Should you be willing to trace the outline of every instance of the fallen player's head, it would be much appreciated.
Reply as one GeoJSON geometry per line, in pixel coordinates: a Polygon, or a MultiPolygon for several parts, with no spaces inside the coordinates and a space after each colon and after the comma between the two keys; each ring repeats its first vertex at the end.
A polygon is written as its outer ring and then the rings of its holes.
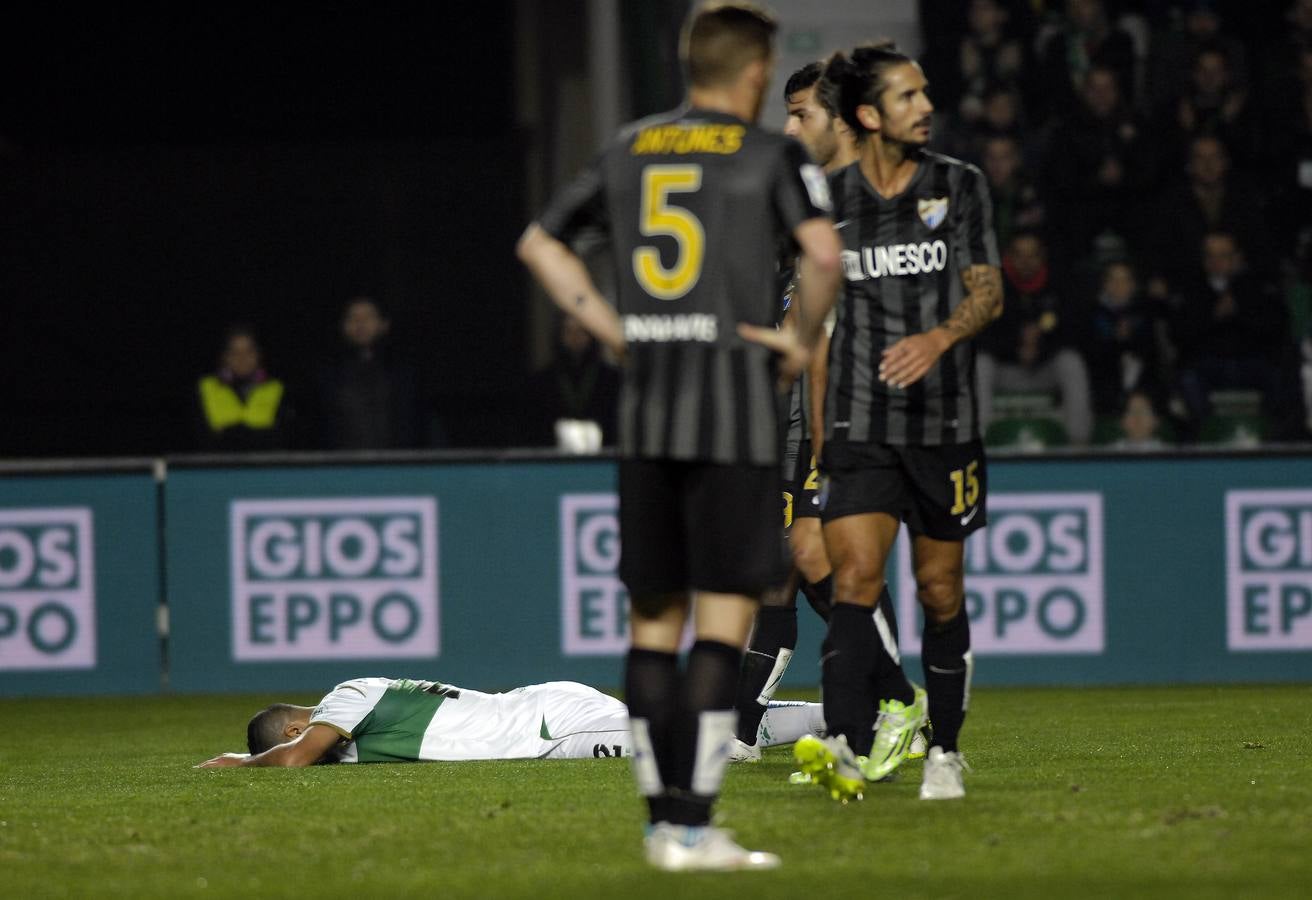
{"type": "Polygon", "coordinates": [[[247,728],[248,752],[253,755],[261,753],[273,747],[295,738],[308,727],[310,708],[283,703],[275,703],[256,714],[249,722],[247,728]]]}

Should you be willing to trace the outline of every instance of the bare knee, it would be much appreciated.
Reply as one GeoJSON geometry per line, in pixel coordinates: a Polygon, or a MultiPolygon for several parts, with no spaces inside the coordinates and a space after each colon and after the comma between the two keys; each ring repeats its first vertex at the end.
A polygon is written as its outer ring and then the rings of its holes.
{"type": "Polygon", "coordinates": [[[962,573],[958,571],[943,571],[919,574],[917,581],[917,597],[925,612],[927,619],[934,622],[947,622],[958,614],[962,606],[964,598],[964,581],[962,573]]]}
{"type": "Polygon", "coordinates": [[[819,582],[830,573],[831,569],[820,528],[798,530],[796,523],[790,539],[790,545],[795,566],[809,583],[819,582]]]}
{"type": "Polygon", "coordinates": [[[852,560],[834,572],[834,602],[849,603],[873,607],[876,599],[884,585],[883,567],[874,565],[868,560],[852,560]]]}

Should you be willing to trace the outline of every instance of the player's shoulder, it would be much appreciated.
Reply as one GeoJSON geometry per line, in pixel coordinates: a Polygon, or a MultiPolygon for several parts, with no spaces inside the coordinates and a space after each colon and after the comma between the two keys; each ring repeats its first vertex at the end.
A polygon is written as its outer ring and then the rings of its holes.
{"type": "Polygon", "coordinates": [[[951,184],[959,184],[963,178],[970,180],[983,177],[981,170],[974,164],[964,160],[934,151],[921,150],[921,161],[949,176],[951,184]]]}
{"type": "Polygon", "coordinates": [[[354,696],[367,697],[373,694],[381,693],[391,686],[393,679],[378,677],[360,677],[342,682],[336,685],[327,696],[348,697],[354,696]]]}
{"type": "Polygon", "coordinates": [[[637,120],[632,121],[620,127],[611,142],[612,146],[627,146],[631,144],[636,136],[651,128],[667,125],[677,124],[688,110],[681,107],[675,109],[659,112],[637,120]]]}
{"type": "Polygon", "coordinates": [[[835,205],[835,215],[845,201],[861,192],[861,176],[858,162],[853,162],[845,166],[826,173],[830,194],[835,205]]]}

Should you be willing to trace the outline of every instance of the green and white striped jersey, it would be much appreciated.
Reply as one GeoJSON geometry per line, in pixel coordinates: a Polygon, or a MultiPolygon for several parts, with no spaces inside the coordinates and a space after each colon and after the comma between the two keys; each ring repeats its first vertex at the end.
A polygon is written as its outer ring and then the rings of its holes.
{"type": "Polygon", "coordinates": [[[427,760],[507,759],[583,755],[587,748],[574,751],[572,738],[599,732],[606,734],[626,728],[626,711],[622,703],[582,684],[559,682],[523,687],[504,693],[490,694],[430,681],[370,677],[351,680],[338,685],[315,707],[309,722],[330,726],[346,739],[333,751],[338,762],[385,762],[427,760]]]}

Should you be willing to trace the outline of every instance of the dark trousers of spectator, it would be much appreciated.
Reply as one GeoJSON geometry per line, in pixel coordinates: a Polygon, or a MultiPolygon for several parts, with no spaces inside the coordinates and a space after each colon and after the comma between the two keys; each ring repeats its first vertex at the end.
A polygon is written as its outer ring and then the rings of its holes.
{"type": "Polygon", "coordinates": [[[1210,392],[1224,390],[1252,390],[1262,394],[1262,411],[1276,424],[1286,412],[1283,396],[1280,369],[1273,361],[1258,357],[1227,358],[1223,357],[1201,357],[1179,372],[1180,394],[1194,422],[1199,424],[1211,413],[1210,392]]]}

